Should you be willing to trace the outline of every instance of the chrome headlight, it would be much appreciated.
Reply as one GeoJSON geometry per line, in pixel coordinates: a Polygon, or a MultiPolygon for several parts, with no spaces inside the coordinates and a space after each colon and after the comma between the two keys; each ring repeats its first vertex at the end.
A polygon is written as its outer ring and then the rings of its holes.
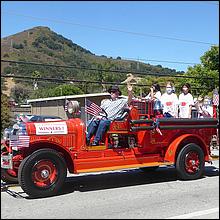
{"type": "Polygon", "coordinates": [[[79,111],[79,102],[77,101],[69,101],[68,106],[67,104],[67,109],[68,113],[72,114],[80,112],[79,111]]]}
{"type": "Polygon", "coordinates": [[[21,122],[19,123],[17,123],[13,125],[13,129],[11,130],[11,134],[14,135],[26,135],[27,133],[26,128],[26,124],[21,122]]]}

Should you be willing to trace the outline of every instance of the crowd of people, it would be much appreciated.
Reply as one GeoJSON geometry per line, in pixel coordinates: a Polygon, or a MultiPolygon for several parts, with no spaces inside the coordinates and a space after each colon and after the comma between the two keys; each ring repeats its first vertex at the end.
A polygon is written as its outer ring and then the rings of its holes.
{"type": "Polygon", "coordinates": [[[197,98],[193,98],[190,88],[190,84],[188,83],[183,84],[181,88],[181,92],[178,97],[175,91],[175,88],[172,82],[168,81],[166,84],[166,88],[164,93],[162,95],[161,90],[159,84],[155,83],[151,86],[149,94],[144,98],[148,100],[153,100],[155,103],[155,105],[159,105],[156,103],[160,103],[159,108],[163,117],[172,118],[170,117],[177,118],[192,118],[193,107],[194,108],[196,113],[196,117],[201,118],[209,118],[213,116],[213,108],[211,103],[211,99],[208,95],[204,97],[200,96],[197,98]]]}

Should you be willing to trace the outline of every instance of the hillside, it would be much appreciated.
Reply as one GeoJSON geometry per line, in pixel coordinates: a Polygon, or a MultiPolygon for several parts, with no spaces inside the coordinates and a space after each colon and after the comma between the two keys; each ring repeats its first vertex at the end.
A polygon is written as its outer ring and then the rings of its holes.
{"type": "MultiPolygon", "coordinates": [[[[117,56],[117,59],[109,58],[103,55],[102,56],[98,56],[86,49],[74,43],[70,40],[54,32],[47,27],[41,27],[39,26],[1,39],[1,59],[8,60],[12,60],[50,64],[75,66],[79,68],[60,68],[31,65],[2,63],[1,68],[1,73],[28,76],[33,76],[34,71],[37,71],[40,75],[42,77],[66,79],[81,79],[93,81],[121,82],[126,79],[126,73],[120,73],[105,72],[86,70],[92,68],[99,69],[116,70],[139,71],[145,71],[151,73],[157,73],[173,75],[184,72],[176,72],[174,69],[164,68],[160,65],[155,66],[139,62],[124,60],[117,56]]],[[[100,91],[100,85],[87,85],[86,90],[90,92],[100,91]]],[[[54,86],[45,82],[39,84],[40,87],[45,88],[49,86],[52,87],[54,86]]],[[[83,92],[86,85],[78,84],[77,85],[83,92]]],[[[23,81],[19,80],[15,80],[15,83],[26,83],[23,81]]],[[[5,85],[4,89],[8,91],[12,89],[5,85]]],[[[33,82],[29,82],[31,87],[33,82]]]]}

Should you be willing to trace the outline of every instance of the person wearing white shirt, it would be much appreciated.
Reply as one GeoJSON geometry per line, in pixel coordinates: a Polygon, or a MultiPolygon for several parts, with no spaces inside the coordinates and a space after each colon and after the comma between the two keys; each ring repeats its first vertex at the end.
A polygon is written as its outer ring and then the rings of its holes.
{"type": "Polygon", "coordinates": [[[147,100],[155,100],[153,101],[157,100],[160,100],[161,96],[161,91],[160,87],[158,83],[153,83],[150,89],[150,90],[149,94],[145,97],[147,100]]]}
{"type": "Polygon", "coordinates": [[[185,83],[181,88],[182,93],[179,96],[179,118],[191,118],[192,108],[192,107],[194,104],[193,96],[191,95],[190,90],[190,85],[189,83],[185,83]]]}
{"type": "Polygon", "coordinates": [[[177,95],[174,92],[173,94],[174,89],[173,88],[173,84],[171,82],[167,82],[166,87],[166,91],[161,97],[161,102],[163,109],[163,113],[164,117],[172,117],[177,118],[178,116],[178,105],[179,103],[177,95]]]}

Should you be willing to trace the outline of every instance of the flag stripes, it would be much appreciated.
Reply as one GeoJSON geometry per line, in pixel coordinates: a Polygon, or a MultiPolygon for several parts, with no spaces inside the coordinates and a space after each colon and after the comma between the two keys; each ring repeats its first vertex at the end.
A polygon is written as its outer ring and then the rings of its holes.
{"type": "Polygon", "coordinates": [[[10,147],[29,147],[30,137],[31,136],[23,135],[19,135],[17,139],[14,140],[10,140],[10,147]]]}
{"type": "Polygon", "coordinates": [[[219,95],[217,89],[215,89],[213,93],[213,105],[219,105],[219,95]]]}
{"type": "Polygon", "coordinates": [[[101,107],[87,99],[86,98],[85,112],[91,115],[96,116],[102,111],[101,107]]]}
{"type": "Polygon", "coordinates": [[[69,101],[66,99],[65,98],[64,111],[67,112],[67,109],[69,101]]]}

